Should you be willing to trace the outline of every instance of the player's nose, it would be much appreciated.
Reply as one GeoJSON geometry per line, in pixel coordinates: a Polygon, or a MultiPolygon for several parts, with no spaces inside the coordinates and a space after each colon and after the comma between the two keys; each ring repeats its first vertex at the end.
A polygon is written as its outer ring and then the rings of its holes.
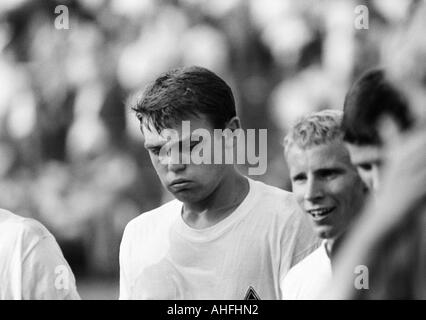
{"type": "Polygon", "coordinates": [[[168,171],[173,172],[179,172],[185,170],[186,166],[180,159],[172,158],[174,157],[169,157],[167,167],[168,171]]]}
{"type": "Polygon", "coordinates": [[[313,202],[317,201],[323,197],[323,191],[321,185],[321,183],[314,178],[308,178],[305,191],[304,198],[305,201],[313,202]]]}
{"type": "Polygon", "coordinates": [[[380,168],[377,166],[373,166],[371,173],[370,179],[371,179],[370,183],[372,190],[376,191],[379,190],[380,186],[381,178],[380,168]]]}

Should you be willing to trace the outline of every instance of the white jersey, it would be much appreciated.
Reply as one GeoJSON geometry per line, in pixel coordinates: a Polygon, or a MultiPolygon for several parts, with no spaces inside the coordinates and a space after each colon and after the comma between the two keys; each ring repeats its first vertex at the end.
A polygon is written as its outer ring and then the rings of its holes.
{"type": "Polygon", "coordinates": [[[282,283],[283,297],[284,300],[316,300],[323,299],[323,295],[332,277],[332,272],[331,261],[327,254],[325,243],[323,240],[323,244],[316,250],[290,270],[282,283]]]}
{"type": "Polygon", "coordinates": [[[54,238],[45,227],[35,220],[18,216],[8,211],[0,209],[0,299],[5,300],[34,299],[78,299],[80,298],[76,290],[75,278],[58,245],[54,238]]]}
{"type": "Polygon", "coordinates": [[[120,299],[281,299],[280,282],[291,267],[318,247],[319,242],[310,225],[295,201],[292,194],[277,188],[249,179],[250,191],[238,208],[230,215],[212,227],[200,230],[189,227],[182,218],[182,203],[174,200],[156,209],[141,215],[130,222],[125,229],[120,250],[120,299]]]}

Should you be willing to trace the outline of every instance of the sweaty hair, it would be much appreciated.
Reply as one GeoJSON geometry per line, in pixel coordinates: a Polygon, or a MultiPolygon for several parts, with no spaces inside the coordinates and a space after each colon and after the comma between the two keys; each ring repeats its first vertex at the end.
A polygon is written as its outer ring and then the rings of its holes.
{"type": "Polygon", "coordinates": [[[291,129],[284,139],[284,146],[285,154],[287,154],[291,145],[295,144],[300,148],[305,149],[314,146],[330,143],[337,140],[342,139],[341,124],[343,112],[339,110],[328,109],[313,113],[312,113],[300,119],[291,129]]]}
{"type": "Polygon", "coordinates": [[[158,132],[163,129],[168,128],[192,117],[199,117],[203,115],[210,121],[214,128],[223,129],[229,120],[236,116],[235,103],[231,88],[218,76],[214,73],[202,67],[193,66],[174,69],[167,72],[161,75],[144,89],[142,95],[131,108],[135,111],[139,120],[150,128],[151,124],[158,132]]]}
{"type": "Polygon", "coordinates": [[[343,139],[350,143],[360,145],[381,145],[378,129],[378,122],[384,116],[389,116],[394,120],[402,131],[406,130],[412,125],[413,121],[409,108],[408,103],[403,95],[386,79],[384,70],[380,69],[372,69],[364,74],[355,82],[346,95],[344,103],[344,114],[342,123],[343,139]]]}

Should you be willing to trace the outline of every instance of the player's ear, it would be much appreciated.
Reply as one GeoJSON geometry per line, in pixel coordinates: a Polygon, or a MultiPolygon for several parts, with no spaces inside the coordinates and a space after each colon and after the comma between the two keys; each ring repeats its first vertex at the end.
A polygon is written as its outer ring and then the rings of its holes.
{"type": "Polygon", "coordinates": [[[235,143],[234,138],[234,133],[236,133],[238,138],[238,136],[242,133],[237,129],[241,129],[241,125],[240,120],[237,116],[235,116],[228,121],[224,129],[225,135],[225,146],[228,148],[233,148],[235,143]],[[237,132],[234,130],[238,130],[237,132]]]}
{"type": "Polygon", "coordinates": [[[227,128],[232,130],[232,131],[236,129],[240,129],[241,127],[241,123],[239,117],[235,116],[236,117],[231,118],[228,122],[225,127],[225,129],[227,128]]]}

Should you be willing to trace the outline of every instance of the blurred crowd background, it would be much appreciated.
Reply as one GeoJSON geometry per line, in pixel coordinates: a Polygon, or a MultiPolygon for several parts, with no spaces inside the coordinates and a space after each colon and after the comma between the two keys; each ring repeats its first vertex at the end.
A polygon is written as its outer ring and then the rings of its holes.
{"type": "Polygon", "coordinates": [[[282,152],[281,140],[290,124],[303,114],[326,108],[342,109],[344,95],[352,81],[367,69],[381,63],[382,44],[407,17],[418,1],[412,0],[345,1],[337,0],[79,0],[72,1],[36,0],[1,0],[0,8],[0,206],[21,215],[38,219],[55,235],[76,275],[79,290],[82,298],[113,299],[118,298],[118,254],[122,233],[127,222],[141,213],[154,208],[171,198],[162,188],[145,151],[136,118],[125,106],[127,96],[141,89],[159,74],[171,68],[186,65],[205,66],[223,77],[233,89],[244,128],[268,128],[268,166],[265,175],[251,177],[285,189],[291,188],[282,152]],[[55,29],[55,7],[66,4],[69,14],[69,29],[55,29]],[[365,5],[368,9],[368,29],[357,29],[354,22],[360,14],[358,5],[365,5]]]}

